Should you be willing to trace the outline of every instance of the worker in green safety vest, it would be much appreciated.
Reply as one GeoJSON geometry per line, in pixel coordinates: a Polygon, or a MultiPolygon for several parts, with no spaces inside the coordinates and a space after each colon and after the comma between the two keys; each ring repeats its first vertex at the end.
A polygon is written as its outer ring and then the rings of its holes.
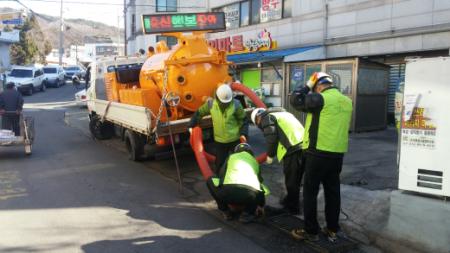
{"type": "Polygon", "coordinates": [[[292,230],[292,234],[295,239],[317,241],[320,228],[317,219],[317,198],[320,184],[323,185],[325,200],[325,212],[327,227],[322,230],[331,242],[337,241],[337,233],[340,229],[338,222],[340,211],[340,174],[342,167],[344,154],[348,148],[348,135],[352,113],[352,101],[334,86],[331,76],[322,72],[312,74],[305,87],[297,87],[293,92],[290,103],[296,109],[307,113],[304,136],[302,146],[304,161],[305,174],[303,190],[304,210],[305,228],[292,230]]]}
{"type": "Polygon", "coordinates": [[[210,177],[207,181],[207,186],[212,196],[215,200],[219,210],[223,212],[223,215],[226,220],[230,220],[238,216],[240,221],[244,223],[251,222],[255,217],[264,214],[265,196],[270,193],[267,187],[264,186],[259,164],[255,158],[250,145],[246,143],[240,143],[234,149],[234,153],[230,155],[222,167],[218,176],[210,177]]]}
{"type": "Polygon", "coordinates": [[[215,93],[215,99],[210,99],[197,110],[191,118],[188,126],[191,133],[191,128],[195,127],[204,116],[211,115],[213,127],[216,156],[215,163],[215,173],[218,174],[220,169],[230,153],[232,152],[235,146],[240,143],[240,139],[245,141],[248,134],[248,122],[245,111],[238,100],[233,99],[233,92],[229,85],[223,84],[218,87],[215,93]]]}
{"type": "Polygon", "coordinates": [[[276,155],[278,161],[283,163],[283,170],[285,177],[285,184],[287,195],[279,201],[280,203],[287,212],[296,215],[300,213],[300,187],[303,174],[303,170],[301,164],[301,146],[304,129],[301,123],[297,120],[295,116],[281,108],[277,109],[273,108],[269,110],[262,108],[257,108],[251,113],[251,118],[255,125],[262,130],[267,144],[267,163],[271,164],[276,155]]]}

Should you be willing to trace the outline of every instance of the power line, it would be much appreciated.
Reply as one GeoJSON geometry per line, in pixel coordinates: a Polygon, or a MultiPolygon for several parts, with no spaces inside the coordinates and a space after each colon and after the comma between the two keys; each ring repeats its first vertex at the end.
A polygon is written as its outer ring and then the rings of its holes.
{"type": "MultiPolygon", "coordinates": [[[[123,6],[123,4],[121,3],[113,3],[97,2],[93,2],[73,1],[64,1],[64,4],[70,4],[89,5],[93,5],[114,6],[123,6]]],[[[205,7],[199,6],[174,6],[166,5],[163,7],[168,8],[191,9],[206,9],[206,5],[205,7]]],[[[153,4],[129,4],[128,7],[132,6],[139,7],[157,7],[157,5],[153,4]]],[[[60,3],[60,1],[56,0],[27,0],[26,1],[33,2],[37,2],[56,3],[60,3]]]]}

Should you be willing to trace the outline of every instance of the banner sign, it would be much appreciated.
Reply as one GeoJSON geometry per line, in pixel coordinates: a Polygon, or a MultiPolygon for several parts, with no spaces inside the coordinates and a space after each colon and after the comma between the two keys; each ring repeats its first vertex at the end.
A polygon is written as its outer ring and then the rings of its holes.
{"type": "Polygon", "coordinates": [[[277,44],[276,41],[273,41],[270,33],[265,28],[263,31],[259,32],[255,38],[250,38],[244,41],[243,35],[235,35],[231,37],[228,37],[210,40],[208,41],[209,45],[215,48],[220,51],[225,51],[230,54],[235,53],[240,53],[269,50],[277,48],[277,44]]]}
{"type": "Polygon", "coordinates": [[[20,18],[14,18],[16,19],[2,20],[1,22],[2,24],[7,25],[19,25],[23,24],[23,20],[20,18]]]}
{"type": "Polygon", "coordinates": [[[282,18],[282,4],[281,0],[261,0],[260,19],[261,23],[267,22],[275,20],[278,20],[282,18]]]}
{"type": "Polygon", "coordinates": [[[146,15],[142,15],[143,26],[143,30],[144,34],[149,34],[169,32],[178,32],[201,31],[221,31],[225,30],[225,16],[223,12],[211,12],[207,13],[194,13],[172,14],[146,15]]]}

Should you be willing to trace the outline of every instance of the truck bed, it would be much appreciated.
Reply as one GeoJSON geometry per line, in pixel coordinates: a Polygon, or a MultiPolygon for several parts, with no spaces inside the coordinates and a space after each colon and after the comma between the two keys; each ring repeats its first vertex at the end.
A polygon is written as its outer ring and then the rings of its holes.
{"type": "MultiPolygon", "coordinates": [[[[135,131],[148,136],[152,135],[153,128],[155,127],[152,122],[152,113],[148,108],[144,107],[96,99],[95,101],[88,101],[94,104],[95,113],[102,118],[107,121],[128,129],[135,131]]],[[[176,120],[170,122],[170,126],[173,134],[183,133],[187,132],[188,125],[190,118],[176,120]]],[[[161,122],[157,130],[158,136],[164,136],[169,135],[169,124],[168,122],[161,122]]],[[[201,128],[208,128],[212,127],[212,121],[210,116],[208,116],[203,118],[200,124],[201,128]]]]}

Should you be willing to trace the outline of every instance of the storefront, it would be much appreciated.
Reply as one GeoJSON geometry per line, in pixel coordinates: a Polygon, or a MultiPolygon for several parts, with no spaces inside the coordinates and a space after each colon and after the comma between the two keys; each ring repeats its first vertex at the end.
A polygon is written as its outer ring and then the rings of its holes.
{"type": "Polygon", "coordinates": [[[291,55],[300,54],[319,47],[318,46],[291,48],[286,48],[282,49],[278,48],[277,41],[272,39],[270,32],[265,29],[255,34],[251,37],[242,35],[240,34],[217,39],[209,40],[210,45],[222,51],[226,51],[228,55],[227,59],[234,63],[235,77],[248,87],[254,90],[260,90],[264,93],[265,99],[265,103],[269,106],[283,106],[284,76],[285,71],[284,66],[284,57],[291,55]]]}
{"type": "Polygon", "coordinates": [[[335,86],[345,95],[352,99],[353,103],[353,117],[350,130],[356,132],[383,129],[387,126],[387,106],[389,71],[389,66],[382,64],[365,60],[360,58],[347,58],[343,59],[330,59],[318,61],[294,62],[286,63],[286,82],[283,99],[285,108],[296,115],[300,119],[304,121],[305,115],[292,108],[289,103],[290,93],[299,85],[304,85],[310,76],[315,72],[323,71],[331,75],[335,86]]]}

